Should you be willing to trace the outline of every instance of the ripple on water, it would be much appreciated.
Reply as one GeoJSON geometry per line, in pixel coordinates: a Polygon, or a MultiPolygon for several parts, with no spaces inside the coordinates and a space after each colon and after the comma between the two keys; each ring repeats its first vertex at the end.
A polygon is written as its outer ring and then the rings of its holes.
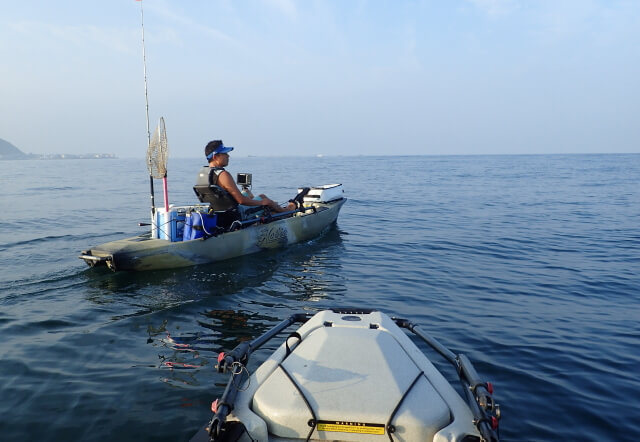
{"type": "MultiPolygon", "coordinates": [[[[501,432],[504,440],[635,440],[640,431],[636,413],[640,396],[637,311],[640,274],[637,178],[640,174],[640,156],[574,156],[398,157],[392,169],[385,158],[325,158],[300,166],[300,159],[236,158],[235,168],[252,171],[255,178],[276,173],[283,181],[261,184],[259,190],[282,200],[289,198],[283,177],[297,182],[341,178],[349,196],[336,227],[315,241],[212,265],[166,271],[122,275],[86,267],[77,257],[80,251],[99,243],[143,232],[136,225],[148,218],[148,178],[143,160],[114,160],[87,177],[85,163],[52,162],[38,187],[29,191],[31,175],[18,166],[7,172],[3,195],[16,210],[0,212],[0,269],[0,353],[3,363],[0,410],[3,440],[187,440],[210,416],[210,401],[222,392],[226,378],[212,370],[217,354],[268,329],[294,311],[314,311],[331,306],[371,306],[413,321],[452,350],[468,355],[483,378],[493,381],[504,415],[501,432]],[[399,185],[396,192],[380,192],[380,169],[399,185]],[[20,216],[35,207],[48,216],[48,222],[20,216]],[[198,343],[187,351],[168,338],[198,343]],[[124,182],[113,181],[116,173],[124,182]]],[[[172,198],[191,198],[191,180],[200,160],[172,161],[172,198]]],[[[277,344],[272,342],[256,352],[249,368],[254,368],[277,344]]],[[[446,363],[433,356],[437,366],[454,382],[455,378],[446,363]]]]}

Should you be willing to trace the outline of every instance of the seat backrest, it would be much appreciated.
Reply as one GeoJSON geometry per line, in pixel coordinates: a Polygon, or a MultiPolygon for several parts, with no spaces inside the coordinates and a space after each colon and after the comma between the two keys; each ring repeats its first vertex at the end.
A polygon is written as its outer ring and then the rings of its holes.
{"type": "Polygon", "coordinates": [[[203,166],[200,170],[196,179],[196,183],[194,187],[194,191],[200,202],[209,203],[212,210],[216,212],[221,212],[236,208],[238,204],[234,198],[224,189],[217,185],[217,174],[225,170],[221,168],[214,168],[207,166],[203,166]]]}
{"type": "Polygon", "coordinates": [[[209,203],[212,209],[217,212],[220,211],[225,211],[237,207],[237,203],[235,201],[227,191],[216,185],[195,185],[193,189],[200,202],[209,203]]]}

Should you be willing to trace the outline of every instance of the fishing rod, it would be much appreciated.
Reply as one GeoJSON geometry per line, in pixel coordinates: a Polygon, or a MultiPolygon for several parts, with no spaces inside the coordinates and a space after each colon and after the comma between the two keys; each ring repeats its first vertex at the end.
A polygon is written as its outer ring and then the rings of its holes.
{"type": "MultiPolygon", "coordinates": [[[[146,59],[145,45],[144,36],[144,22],[143,7],[142,0],[136,0],[140,2],[141,21],[142,39],[143,66],[144,80],[145,99],[146,119],[146,126],[148,138],[148,146],[152,145],[151,144],[150,126],[149,119],[149,108],[148,99],[147,82],[146,59]]],[[[150,173],[150,188],[151,206],[152,216],[155,215],[154,188],[153,177],[150,173]]],[[[149,158],[147,156],[147,162],[149,162],[149,158]]]]}
{"type": "Polygon", "coordinates": [[[150,176],[150,191],[152,218],[155,223],[155,214],[156,210],[155,206],[154,185],[153,180],[163,178],[163,183],[165,212],[169,212],[167,177],[167,167],[168,149],[164,119],[161,117],[158,125],[154,134],[153,141],[151,138],[150,129],[148,95],[147,79],[146,56],[144,33],[144,17],[142,0],[136,0],[140,2],[142,40],[144,81],[145,95],[146,124],[148,139],[147,160],[147,164],[150,176]]]}

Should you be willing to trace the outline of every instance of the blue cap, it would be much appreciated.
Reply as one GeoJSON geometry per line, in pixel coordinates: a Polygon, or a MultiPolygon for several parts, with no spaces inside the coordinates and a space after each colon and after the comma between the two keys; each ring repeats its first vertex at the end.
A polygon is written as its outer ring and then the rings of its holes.
{"type": "Polygon", "coordinates": [[[225,146],[220,140],[216,140],[209,143],[208,144],[205,149],[206,157],[209,161],[216,154],[228,153],[234,149],[233,147],[229,147],[225,146]]]}

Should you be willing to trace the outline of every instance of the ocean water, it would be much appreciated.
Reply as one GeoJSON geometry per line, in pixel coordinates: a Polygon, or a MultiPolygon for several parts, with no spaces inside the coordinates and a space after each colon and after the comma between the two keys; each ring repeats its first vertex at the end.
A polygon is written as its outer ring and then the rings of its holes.
{"type": "MultiPolygon", "coordinates": [[[[1,161],[0,230],[0,438],[4,441],[188,440],[210,417],[210,402],[221,394],[227,378],[214,370],[216,354],[264,331],[293,312],[318,310],[332,306],[366,306],[411,319],[453,351],[468,355],[482,377],[493,382],[502,411],[501,434],[503,441],[640,441],[640,155],[435,156],[389,157],[231,158],[230,172],[253,172],[254,189],[282,202],[292,197],[297,186],[343,182],[348,199],[335,226],[320,238],[284,249],[186,269],[139,273],[113,273],[105,269],[90,269],[77,257],[81,249],[145,231],[136,223],[148,221],[149,199],[148,174],[143,159],[34,161],[1,161]],[[167,335],[195,340],[196,351],[185,352],[172,346],[167,335]]],[[[169,200],[176,204],[196,201],[191,187],[201,159],[169,159],[169,200]]],[[[255,354],[249,368],[255,367],[278,344],[274,342],[255,354]]],[[[453,380],[449,367],[434,356],[437,367],[453,380]]],[[[156,203],[162,204],[161,182],[156,180],[156,203]]]]}

